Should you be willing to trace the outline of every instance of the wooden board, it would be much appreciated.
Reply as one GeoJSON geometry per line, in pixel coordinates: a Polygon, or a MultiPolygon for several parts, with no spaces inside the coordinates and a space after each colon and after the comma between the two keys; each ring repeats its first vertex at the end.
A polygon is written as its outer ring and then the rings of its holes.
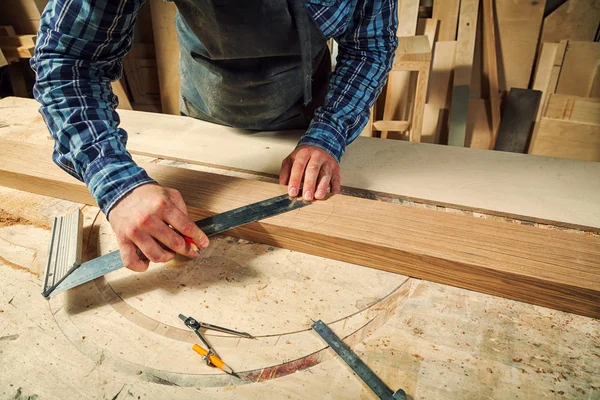
{"type": "Polygon", "coordinates": [[[525,89],[511,88],[509,95],[505,101],[504,111],[496,140],[495,150],[519,153],[526,153],[529,145],[531,135],[539,105],[542,93],[540,91],[525,89]]]}
{"type": "MultiPolygon", "coordinates": [[[[464,209],[558,225],[600,231],[600,181],[595,177],[600,175],[600,164],[596,163],[528,156],[518,154],[393,141],[384,141],[374,138],[358,138],[346,151],[342,161],[342,183],[345,188],[368,192],[383,193],[387,196],[464,209]],[[548,187],[552,187],[552,196],[548,195],[548,187]]],[[[146,155],[229,170],[251,172],[274,178],[278,177],[281,161],[295,148],[302,131],[272,132],[256,132],[251,135],[244,131],[183,117],[123,110],[119,112],[123,127],[129,134],[128,150],[134,154],[146,155]]],[[[13,97],[0,100],[0,134],[0,138],[44,143],[48,139],[39,133],[47,130],[37,111],[39,106],[34,100],[13,97]]]]}
{"type": "Polygon", "coordinates": [[[554,88],[550,87],[552,76],[559,47],[559,43],[544,43],[539,57],[536,66],[532,89],[542,91],[542,97],[540,101],[540,106],[536,117],[536,121],[540,120],[543,114],[549,95],[554,92],[554,88]]]}
{"type": "Polygon", "coordinates": [[[440,21],[438,40],[441,41],[452,41],[456,40],[457,31],[460,0],[434,0],[432,18],[436,19],[440,21]]]}
{"type": "Polygon", "coordinates": [[[479,11],[479,0],[461,0],[460,15],[458,31],[458,38],[455,55],[454,68],[455,68],[452,95],[452,100],[450,112],[448,145],[463,147],[465,145],[466,131],[466,126],[468,118],[468,106],[470,95],[470,89],[472,74],[477,26],[479,11]]]}
{"type": "Polygon", "coordinates": [[[558,42],[562,40],[593,41],[597,31],[600,19],[600,3],[596,0],[567,0],[566,2],[544,19],[543,27],[540,42],[558,42]]]}
{"type": "Polygon", "coordinates": [[[489,102],[483,99],[475,99],[471,98],[469,101],[469,113],[470,117],[467,123],[466,139],[465,143],[467,147],[478,149],[490,149],[493,139],[491,124],[491,119],[489,107],[489,102]]]}
{"type": "Polygon", "coordinates": [[[17,34],[35,34],[39,28],[40,20],[40,10],[34,0],[2,0],[0,3],[0,25],[12,25],[17,34]]]}
{"type": "Polygon", "coordinates": [[[179,105],[180,99],[179,55],[179,49],[177,36],[174,22],[177,9],[175,4],[158,0],[152,0],[150,1],[158,72],[161,103],[163,113],[177,115],[181,114],[179,105]]]}
{"type": "MultiPolygon", "coordinates": [[[[600,314],[600,241],[595,237],[541,229],[426,210],[414,209],[393,204],[338,195],[299,210],[229,231],[232,235],[263,243],[452,285],[597,318],[600,314]]],[[[197,219],[287,192],[285,186],[144,163],[149,174],[160,183],[179,190],[186,201],[191,217],[197,219]]],[[[0,157],[0,181],[4,186],[87,204],[95,204],[84,185],[59,169],[51,161],[51,145],[39,146],[6,141],[1,146],[5,150],[0,157]]]]}
{"type": "Polygon", "coordinates": [[[123,85],[123,80],[119,80],[111,83],[112,89],[114,93],[117,97],[119,101],[118,107],[119,109],[132,110],[132,107],[126,91],[123,85]]]}
{"type": "MultiPolygon", "coordinates": [[[[408,111],[410,96],[410,86],[411,72],[403,71],[391,71],[388,77],[386,89],[385,103],[383,111],[383,120],[387,121],[394,120],[406,120],[410,114],[408,111]]],[[[400,0],[398,6],[398,24],[397,37],[410,37],[415,36],[417,28],[419,4],[419,0],[400,0]]],[[[388,138],[388,131],[381,131],[380,138],[388,138]]]]}
{"type": "Polygon", "coordinates": [[[499,62],[499,83],[501,92],[508,92],[512,87],[521,88],[528,88],[533,68],[542,22],[545,5],[545,0],[508,0],[495,2],[498,29],[497,33],[499,62]]]}
{"type": "Polygon", "coordinates": [[[600,125],[600,98],[594,98],[570,96],[554,94],[550,96],[548,105],[545,112],[545,117],[557,119],[562,119],[585,124],[600,125]]]}
{"type": "Polygon", "coordinates": [[[586,97],[588,96],[595,77],[597,68],[600,64],[600,42],[590,42],[574,41],[570,40],[567,45],[563,63],[558,82],[556,93],[561,94],[586,97]]]}
{"type": "Polygon", "coordinates": [[[600,125],[583,124],[569,121],[546,118],[542,118],[536,135],[532,142],[530,154],[573,159],[592,161],[600,161],[600,125]]]}
{"type": "Polygon", "coordinates": [[[490,102],[491,126],[492,139],[489,144],[489,148],[493,148],[495,144],[501,119],[500,100],[500,91],[498,77],[498,65],[496,43],[497,43],[496,36],[495,19],[494,4],[493,0],[482,0],[482,7],[483,33],[483,54],[484,58],[483,67],[483,81],[488,83],[488,95],[490,102]]]}

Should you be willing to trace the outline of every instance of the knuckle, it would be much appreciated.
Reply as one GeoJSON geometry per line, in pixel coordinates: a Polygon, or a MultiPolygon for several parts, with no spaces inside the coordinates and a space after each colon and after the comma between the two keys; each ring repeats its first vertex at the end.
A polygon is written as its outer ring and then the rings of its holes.
{"type": "Polygon", "coordinates": [[[164,198],[157,199],[154,205],[155,210],[159,211],[163,211],[167,209],[168,205],[168,201],[163,197],[164,198]]]}

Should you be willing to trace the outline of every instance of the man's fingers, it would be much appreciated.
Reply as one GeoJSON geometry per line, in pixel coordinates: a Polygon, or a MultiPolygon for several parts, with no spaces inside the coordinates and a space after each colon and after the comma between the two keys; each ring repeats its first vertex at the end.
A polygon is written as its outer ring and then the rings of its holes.
{"type": "Polygon", "coordinates": [[[323,166],[320,173],[318,185],[315,194],[315,198],[319,200],[325,198],[326,194],[331,182],[332,176],[329,170],[326,166],[323,166]]]}
{"type": "Polygon", "coordinates": [[[125,267],[133,271],[138,272],[142,272],[146,271],[149,265],[149,260],[143,259],[138,255],[137,251],[137,247],[130,241],[120,243],[120,252],[121,258],[125,267]]]}
{"type": "Polygon", "coordinates": [[[169,189],[169,198],[170,198],[177,209],[187,216],[188,214],[188,210],[186,205],[179,191],[173,189],[169,189]]]}
{"type": "Polygon", "coordinates": [[[298,154],[293,164],[291,169],[291,173],[288,186],[288,192],[290,196],[294,197],[298,195],[301,182],[307,163],[309,158],[307,154],[302,153],[298,153],[298,154]]]}
{"type": "Polygon", "coordinates": [[[282,185],[287,185],[289,181],[291,172],[292,163],[293,163],[291,159],[290,158],[286,158],[282,163],[279,178],[279,184],[282,185]]]}
{"type": "Polygon", "coordinates": [[[313,157],[309,162],[306,168],[304,175],[303,196],[304,200],[312,201],[314,197],[315,192],[315,188],[317,181],[317,179],[320,173],[323,163],[316,160],[313,157]]]}
{"type": "Polygon", "coordinates": [[[133,239],[134,243],[148,259],[154,262],[159,263],[163,263],[168,261],[174,258],[174,253],[170,251],[163,249],[156,241],[156,240],[146,233],[142,233],[133,239]]]}
{"type": "Polygon", "coordinates": [[[178,210],[173,208],[168,211],[164,216],[165,221],[182,234],[191,238],[196,245],[202,248],[208,247],[209,243],[208,237],[184,214],[178,210]]]}
{"type": "Polygon", "coordinates": [[[340,194],[341,192],[341,185],[340,176],[339,174],[335,174],[332,176],[331,183],[331,192],[334,194],[340,194]]]}
{"type": "Polygon", "coordinates": [[[192,258],[196,258],[200,256],[187,245],[185,239],[162,221],[156,219],[156,223],[149,227],[148,228],[148,232],[161,243],[173,251],[185,256],[192,258]]]}

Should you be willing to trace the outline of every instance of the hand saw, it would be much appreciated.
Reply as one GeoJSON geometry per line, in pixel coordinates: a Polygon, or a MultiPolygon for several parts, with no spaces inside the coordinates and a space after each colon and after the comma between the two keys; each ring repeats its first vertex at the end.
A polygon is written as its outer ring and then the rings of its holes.
{"type": "MultiPolygon", "coordinates": [[[[123,267],[119,250],[115,251],[81,264],[82,244],[82,215],[79,209],[70,214],[55,218],[52,229],[50,247],[43,282],[42,295],[47,298],[69,289],[80,285],[123,267]]],[[[291,198],[286,194],[235,209],[197,221],[196,225],[209,237],[236,227],[303,207],[312,203],[304,201],[300,198],[291,198]]]]}

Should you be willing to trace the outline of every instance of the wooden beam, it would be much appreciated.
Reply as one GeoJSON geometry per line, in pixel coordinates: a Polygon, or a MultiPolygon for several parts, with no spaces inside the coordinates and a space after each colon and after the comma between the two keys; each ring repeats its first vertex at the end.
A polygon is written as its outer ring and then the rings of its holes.
{"type": "Polygon", "coordinates": [[[593,125],[554,119],[544,117],[541,119],[537,133],[531,144],[530,154],[554,157],[591,161],[600,161],[600,125],[593,125]]]}
{"type": "Polygon", "coordinates": [[[496,46],[495,17],[494,10],[494,4],[493,0],[483,0],[483,53],[484,57],[483,70],[483,79],[488,82],[490,104],[491,124],[492,138],[490,142],[490,149],[495,146],[496,139],[500,125],[501,116],[500,103],[500,93],[498,77],[498,64],[496,46]]]}
{"type": "Polygon", "coordinates": [[[540,42],[558,42],[562,40],[593,41],[597,31],[600,19],[600,3],[596,0],[569,0],[545,18],[544,21],[540,42]]]}
{"type": "Polygon", "coordinates": [[[542,46],[542,50],[537,62],[534,78],[533,87],[534,90],[538,90],[542,92],[542,97],[540,101],[540,106],[536,117],[536,121],[540,120],[543,114],[550,92],[550,84],[559,45],[558,43],[544,43],[542,46]]]}
{"type": "Polygon", "coordinates": [[[476,37],[479,8],[479,0],[462,0],[460,7],[460,15],[458,33],[458,38],[455,56],[455,68],[452,95],[452,101],[450,113],[448,145],[461,146],[465,146],[466,130],[466,126],[468,118],[468,107],[470,95],[470,89],[476,37]]]}
{"type": "Polygon", "coordinates": [[[174,22],[177,9],[173,3],[166,2],[162,0],[150,0],[156,55],[160,90],[161,104],[163,113],[178,115],[180,114],[180,87],[179,64],[179,49],[177,36],[174,22]]]}
{"type": "MultiPolygon", "coordinates": [[[[447,213],[340,195],[336,195],[297,211],[274,217],[230,231],[232,235],[259,242],[469,289],[596,318],[600,317],[600,239],[593,237],[447,213]]],[[[187,203],[191,218],[197,219],[284,193],[287,189],[280,185],[152,164],[143,164],[149,174],[162,184],[179,190],[187,203]]],[[[0,155],[0,183],[5,186],[87,204],[95,204],[85,186],[54,165],[51,160],[51,147],[5,141],[1,143],[3,151],[0,155]]]]}
{"type": "Polygon", "coordinates": [[[381,131],[407,131],[410,127],[410,121],[376,121],[373,125],[374,129],[381,131]]]}

